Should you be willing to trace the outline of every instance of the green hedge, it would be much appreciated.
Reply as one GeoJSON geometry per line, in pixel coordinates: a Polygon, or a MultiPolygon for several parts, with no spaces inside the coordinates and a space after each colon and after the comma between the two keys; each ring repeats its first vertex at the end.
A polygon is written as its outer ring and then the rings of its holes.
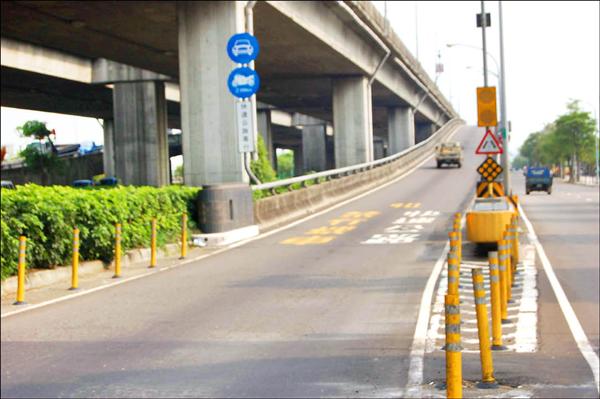
{"type": "Polygon", "coordinates": [[[200,188],[171,186],[161,188],[120,186],[115,188],[97,188],[85,189],[60,186],[50,186],[46,187],[29,184],[13,190],[2,189],[1,194],[1,279],[16,274],[18,255],[18,238],[20,234],[27,236],[27,268],[52,268],[58,265],[65,265],[71,263],[73,227],[77,226],[80,230],[80,254],[82,260],[102,260],[108,262],[114,258],[114,225],[118,222],[122,223],[122,250],[149,246],[150,236],[150,222],[153,217],[157,218],[159,246],[176,241],[180,233],[181,214],[186,209],[188,213],[189,227],[195,229],[196,206],[194,201],[200,188]]]}

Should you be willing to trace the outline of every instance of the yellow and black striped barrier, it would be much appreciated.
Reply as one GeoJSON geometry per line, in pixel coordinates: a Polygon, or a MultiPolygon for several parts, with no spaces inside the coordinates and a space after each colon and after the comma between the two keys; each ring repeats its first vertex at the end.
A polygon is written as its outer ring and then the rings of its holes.
{"type": "Polygon", "coordinates": [[[502,183],[493,181],[491,182],[483,181],[478,183],[477,187],[476,192],[477,197],[482,198],[501,197],[505,196],[504,192],[504,188],[502,183]]]}

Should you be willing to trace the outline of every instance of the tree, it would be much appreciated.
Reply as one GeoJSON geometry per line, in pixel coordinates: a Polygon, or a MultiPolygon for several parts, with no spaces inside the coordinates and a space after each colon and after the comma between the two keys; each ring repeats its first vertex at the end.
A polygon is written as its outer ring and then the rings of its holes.
{"type": "Polygon", "coordinates": [[[293,177],[294,173],[294,154],[292,150],[287,150],[283,153],[277,156],[277,162],[278,168],[277,173],[279,179],[283,179],[293,177]]]}
{"type": "Polygon", "coordinates": [[[276,180],[276,174],[270,163],[268,157],[268,153],[263,138],[259,133],[257,147],[258,151],[258,160],[252,161],[250,166],[253,173],[262,183],[270,182],[276,180]]]}
{"type": "Polygon", "coordinates": [[[584,155],[586,148],[593,148],[595,145],[595,129],[596,123],[589,113],[580,109],[578,100],[572,100],[566,105],[569,112],[560,116],[555,122],[555,127],[556,143],[561,149],[562,154],[566,155],[570,161],[571,172],[570,177],[570,182],[574,182],[578,180],[581,159],[584,155]]]}
{"type": "Polygon", "coordinates": [[[38,142],[29,144],[24,150],[20,152],[20,156],[24,159],[25,166],[32,170],[40,170],[42,177],[42,184],[47,186],[49,179],[49,175],[51,171],[59,170],[62,166],[62,162],[57,155],[57,150],[50,136],[55,136],[54,129],[50,131],[46,127],[46,123],[35,120],[25,122],[22,126],[16,128],[22,137],[32,137],[38,140],[38,142]],[[49,152],[46,144],[51,147],[49,152]]]}

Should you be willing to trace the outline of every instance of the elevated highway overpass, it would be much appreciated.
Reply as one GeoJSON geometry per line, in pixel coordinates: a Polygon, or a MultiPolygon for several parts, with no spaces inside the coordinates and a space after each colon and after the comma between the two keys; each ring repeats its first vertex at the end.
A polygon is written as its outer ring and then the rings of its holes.
{"type": "MultiPolygon", "coordinates": [[[[106,146],[114,150],[114,172],[127,184],[168,184],[168,149],[164,132],[168,125],[176,126],[178,110],[180,115],[186,184],[197,185],[239,183],[248,182],[242,156],[238,153],[234,99],[226,90],[226,78],[233,66],[226,54],[225,45],[231,34],[246,30],[244,16],[251,13],[254,32],[262,47],[256,65],[262,84],[256,100],[280,110],[307,115],[325,123],[302,125],[302,145],[295,145],[312,164],[305,169],[321,170],[330,166],[341,167],[373,160],[375,156],[374,135],[386,139],[389,155],[400,151],[431,134],[440,126],[458,115],[386,22],[370,3],[349,1],[325,2],[136,2],[132,3],[9,1],[2,3],[2,39],[15,41],[66,54],[81,65],[89,65],[86,76],[67,83],[59,77],[50,78],[13,66],[3,65],[2,105],[22,106],[34,101],[63,112],[79,112],[114,120],[113,143],[106,146]],[[64,84],[70,94],[58,102],[28,90],[29,83],[50,92],[64,84]],[[181,106],[168,94],[171,83],[179,83],[181,106]],[[327,123],[333,127],[333,154],[327,154],[327,123]],[[140,76],[122,72],[144,70],[140,76]],[[113,86],[111,111],[110,91],[106,84],[113,86]]],[[[278,139],[268,135],[272,110],[267,107],[259,115],[259,128],[270,150],[278,139]]]]}

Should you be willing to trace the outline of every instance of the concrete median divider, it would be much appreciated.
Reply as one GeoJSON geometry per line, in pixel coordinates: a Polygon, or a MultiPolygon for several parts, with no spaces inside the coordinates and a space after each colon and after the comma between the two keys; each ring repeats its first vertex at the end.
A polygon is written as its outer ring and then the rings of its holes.
{"type": "Polygon", "coordinates": [[[430,141],[418,148],[390,162],[345,176],[316,184],[300,189],[257,200],[254,204],[255,223],[259,225],[261,231],[272,229],[322,210],[332,205],[353,197],[381,185],[398,177],[415,167],[433,153],[436,144],[449,138],[459,128],[465,123],[461,120],[455,120],[445,125],[437,131],[430,141]]]}

